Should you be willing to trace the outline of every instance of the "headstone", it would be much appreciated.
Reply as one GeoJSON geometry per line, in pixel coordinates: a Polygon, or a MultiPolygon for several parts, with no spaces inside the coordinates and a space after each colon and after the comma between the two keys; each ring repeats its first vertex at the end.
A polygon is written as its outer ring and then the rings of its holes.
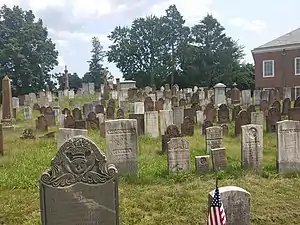
{"type": "Polygon", "coordinates": [[[167,127],[166,131],[162,136],[162,151],[163,153],[167,152],[167,144],[170,140],[171,138],[180,137],[181,135],[179,130],[177,126],[173,124],[167,127]]]}
{"type": "Polygon", "coordinates": [[[88,115],[86,120],[88,129],[96,130],[99,129],[99,118],[98,120],[97,116],[95,112],[90,112],[88,115]]]}
{"type": "Polygon", "coordinates": [[[235,122],[235,130],[234,132],[235,136],[239,136],[241,132],[241,126],[249,124],[250,120],[249,119],[249,115],[246,110],[241,110],[236,117],[235,122]]]}
{"type": "Polygon", "coordinates": [[[81,136],[76,136],[66,141],[58,150],[55,157],[52,161],[50,170],[43,173],[40,179],[40,204],[42,225],[75,224],[100,224],[104,225],[108,224],[115,225],[119,225],[118,187],[117,170],[114,165],[107,165],[105,157],[98,147],[90,140],[81,136]]]}
{"type": "Polygon", "coordinates": [[[206,130],[208,127],[212,127],[213,125],[213,123],[211,121],[207,120],[203,122],[205,123],[202,124],[202,135],[206,135],[206,130]]]}
{"type": "Polygon", "coordinates": [[[181,132],[181,124],[183,123],[184,117],[184,108],[182,107],[173,107],[173,123],[176,125],[180,132],[181,132]]]}
{"type": "Polygon", "coordinates": [[[242,90],[242,105],[247,106],[251,104],[251,90],[242,90]]]}
{"type": "Polygon", "coordinates": [[[176,138],[172,138],[168,143],[168,167],[169,173],[188,172],[189,172],[190,168],[190,155],[189,142],[186,140],[180,137],[176,138]]]}
{"type": "Polygon", "coordinates": [[[117,119],[124,119],[124,114],[123,110],[119,108],[117,111],[117,119]]]}
{"type": "MultiPolygon", "coordinates": [[[[64,128],[70,128],[75,129],[75,119],[72,117],[74,116],[68,115],[64,118],[64,128]]],[[[74,136],[76,136],[75,134],[74,136]]]]}
{"type": "Polygon", "coordinates": [[[36,123],[36,130],[40,131],[41,132],[47,132],[48,130],[47,120],[46,119],[44,115],[41,115],[37,118],[36,123]]]}
{"type": "Polygon", "coordinates": [[[225,148],[218,148],[214,149],[211,149],[212,162],[213,168],[215,171],[220,170],[227,170],[227,163],[226,152],[225,148]]]}
{"type": "Polygon", "coordinates": [[[158,112],[156,111],[148,111],[150,112],[145,112],[144,117],[145,132],[145,136],[148,136],[154,138],[160,137],[159,136],[158,117],[158,112]]]}
{"type": "Polygon", "coordinates": [[[260,125],[264,127],[264,113],[262,112],[251,112],[251,124],[255,124],[260,125]]]}
{"type": "Polygon", "coordinates": [[[10,80],[8,76],[5,76],[2,80],[2,121],[3,127],[10,126],[12,126],[14,122],[13,120],[13,116],[12,97],[12,93],[10,80]]]}
{"type": "Polygon", "coordinates": [[[263,155],[263,125],[250,124],[249,125],[245,125],[241,127],[242,131],[241,136],[241,165],[243,169],[261,169],[262,165],[263,155]]]}
{"type": "Polygon", "coordinates": [[[214,126],[206,128],[206,150],[208,154],[210,153],[211,149],[214,149],[223,147],[223,141],[222,128],[219,126],[214,126]]]}
{"type": "Polygon", "coordinates": [[[88,135],[87,130],[83,129],[79,129],[65,128],[59,128],[57,136],[57,147],[59,148],[63,145],[65,141],[76,136],[82,136],[87,137],[88,135]]]}
{"type": "Polygon", "coordinates": [[[171,110],[162,110],[159,112],[160,118],[160,130],[161,134],[164,134],[166,131],[168,126],[172,124],[173,124],[173,111],[171,110]]]}
{"type": "MultiPolygon", "coordinates": [[[[226,225],[250,225],[250,200],[251,198],[250,193],[243,189],[239,187],[231,186],[227,186],[225,187],[220,187],[219,190],[221,199],[226,216],[226,225]]],[[[208,196],[208,199],[209,209],[213,198],[214,192],[215,191],[211,191],[208,196]]]]}
{"type": "Polygon", "coordinates": [[[287,98],[283,100],[282,113],[283,115],[287,115],[289,110],[291,107],[291,102],[290,98],[287,98]]]}
{"type": "Polygon", "coordinates": [[[226,95],[225,93],[226,85],[222,84],[223,83],[219,83],[214,86],[214,99],[215,107],[217,107],[222,104],[226,104],[226,95]]]}
{"type": "Polygon", "coordinates": [[[229,123],[229,110],[226,104],[222,104],[219,106],[218,113],[218,120],[219,124],[224,124],[229,123]]]}
{"type": "Polygon", "coordinates": [[[80,109],[78,108],[74,108],[72,112],[73,116],[75,120],[82,120],[82,114],[80,109]]]}
{"type": "Polygon", "coordinates": [[[108,162],[113,163],[117,167],[120,174],[133,174],[138,175],[138,156],[137,133],[137,121],[133,119],[121,119],[119,120],[110,120],[105,122],[105,129],[106,135],[105,133],[106,145],[106,154],[108,162]]]}
{"type": "Polygon", "coordinates": [[[183,122],[181,126],[181,131],[183,136],[193,136],[194,134],[194,124],[193,120],[189,117],[185,117],[183,122]]]}
{"type": "Polygon", "coordinates": [[[196,173],[200,174],[204,173],[209,172],[210,168],[209,169],[209,164],[210,156],[208,155],[204,156],[195,156],[195,167],[196,173]]]}
{"type": "Polygon", "coordinates": [[[273,107],[268,110],[268,115],[266,121],[267,128],[267,132],[276,132],[276,123],[280,121],[281,119],[281,115],[280,111],[276,108],[273,108],[273,107]]]}
{"type": "Polygon", "coordinates": [[[144,110],[147,111],[154,111],[154,103],[152,99],[151,100],[151,96],[150,98],[149,96],[145,98],[144,103],[144,110]]]}
{"type": "Polygon", "coordinates": [[[129,119],[136,119],[137,121],[137,132],[138,136],[144,135],[145,133],[145,127],[144,114],[130,114],[129,117],[129,119]]]}
{"type": "Polygon", "coordinates": [[[106,109],[106,118],[109,120],[113,120],[114,118],[114,108],[112,106],[108,106],[106,109]]]}

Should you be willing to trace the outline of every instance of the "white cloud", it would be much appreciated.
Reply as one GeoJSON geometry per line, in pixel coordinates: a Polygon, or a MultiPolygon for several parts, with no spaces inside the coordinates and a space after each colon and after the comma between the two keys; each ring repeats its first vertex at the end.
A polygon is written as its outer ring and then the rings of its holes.
{"type": "Polygon", "coordinates": [[[186,1],[178,0],[166,0],[168,1],[163,1],[159,3],[158,3],[151,7],[150,11],[147,12],[147,16],[149,14],[154,14],[158,16],[165,15],[165,11],[170,5],[175,4],[180,13],[182,14],[188,25],[192,25],[198,22],[208,13],[212,14],[215,18],[219,19],[220,15],[213,9],[213,1],[211,0],[184,0],[186,1]]]}
{"type": "Polygon", "coordinates": [[[66,1],[62,0],[29,0],[29,6],[32,10],[36,11],[44,9],[50,7],[64,7],[66,3],[66,1]]]}
{"type": "Polygon", "coordinates": [[[265,22],[264,22],[260,20],[247,21],[241,18],[237,17],[229,20],[229,24],[233,25],[234,26],[239,27],[245,30],[257,32],[261,32],[263,30],[267,27],[265,22]]]}
{"type": "Polygon", "coordinates": [[[59,67],[64,66],[66,65],[66,64],[64,59],[62,55],[59,55],[57,61],[58,59],[58,66],[61,66],[59,67]]]}

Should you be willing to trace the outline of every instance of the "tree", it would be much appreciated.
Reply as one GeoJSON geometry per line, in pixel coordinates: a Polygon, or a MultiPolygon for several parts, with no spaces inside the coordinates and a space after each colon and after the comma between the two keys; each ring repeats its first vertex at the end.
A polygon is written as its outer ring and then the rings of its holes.
{"type": "MultiPolygon", "coordinates": [[[[68,74],[69,78],[69,88],[72,89],[77,90],[82,87],[82,80],[75,71],[74,73],[70,73],[68,74]]],[[[63,84],[64,73],[57,73],[53,76],[57,81],[58,89],[60,90],[64,90],[64,82],[63,84]]]]}
{"type": "Polygon", "coordinates": [[[104,68],[102,63],[106,54],[98,38],[93,36],[92,41],[92,47],[91,54],[92,52],[91,60],[88,61],[89,65],[89,71],[84,75],[83,80],[85,82],[93,82],[95,86],[95,88],[99,89],[100,88],[100,84],[103,83],[103,78],[107,71],[107,68],[104,68]]]}
{"type": "Polygon", "coordinates": [[[154,84],[163,84],[166,78],[165,75],[167,73],[167,69],[165,65],[165,57],[164,53],[166,44],[165,45],[166,38],[164,38],[163,33],[162,19],[155,16],[147,16],[149,17],[135,19],[130,27],[121,27],[119,26],[114,29],[108,37],[113,43],[109,48],[107,54],[109,62],[114,62],[123,74],[123,77],[128,80],[135,80],[138,86],[144,86],[154,84]]]}
{"type": "Polygon", "coordinates": [[[255,80],[254,67],[252,64],[248,63],[243,63],[239,65],[235,74],[234,73],[233,82],[237,82],[237,87],[241,90],[250,90],[248,89],[254,90],[255,88],[255,80]]]}
{"type": "Polygon", "coordinates": [[[1,76],[8,75],[12,81],[13,90],[15,95],[25,94],[31,92],[36,92],[44,88],[47,83],[51,89],[55,86],[50,73],[58,63],[57,59],[58,53],[55,48],[55,45],[48,36],[47,28],[44,27],[41,19],[35,20],[35,16],[31,10],[27,11],[22,10],[19,6],[15,6],[11,9],[5,5],[0,8],[0,72],[1,76]]]}

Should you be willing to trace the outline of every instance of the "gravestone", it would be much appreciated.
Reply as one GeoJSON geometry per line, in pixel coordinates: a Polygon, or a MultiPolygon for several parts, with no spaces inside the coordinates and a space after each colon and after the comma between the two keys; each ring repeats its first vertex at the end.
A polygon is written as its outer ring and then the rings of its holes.
{"type": "Polygon", "coordinates": [[[99,118],[98,120],[97,116],[95,112],[90,112],[88,115],[86,120],[87,124],[87,128],[90,129],[95,130],[99,129],[99,118]]]}
{"type": "Polygon", "coordinates": [[[212,122],[212,123],[215,122],[216,114],[216,109],[215,109],[213,104],[212,103],[208,103],[205,108],[204,112],[205,118],[205,120],[208,120],[212,122]]]}
{"type": "Polygon", "coordinates": [[[290,108],[288,111],[288,120],[300,121],[300,107],[295,107],[297,108],[290,108]]]}
{"type": "Polygon", "coordinates": [[[162,137],[162,151],[163,153],[167,152],[167,144],[170,140],[171,138],[180,137],[181,135],[179,130],[177,126],[173,124],[167,127],[166,131],[162,137]]]}
{"type": "Polygon", "coordinates": [[[117,111],[117,119],[124,119],[124,111],[123,110],[119,108],[117,111]]]}
{"type": "Polygon", "coordinates": [[[53,111],[51,107],[47,107],[45,110],[44,115],[47,120],[48,127],[49,126],[54,126],[56,125],[55,114],[54,109],[53,111]]]}
{"type": "Polygon", "coordinates": [[[194,110],[191,108],[184,108],[184,117],[188,117],[194,121],[192,122],[195,122],[195,118],[194,120],[195,115],[194,110]]]}
{"type": "Polygon", "coordinates": [[[241,135],[241,165],[243,169],[261,169],[262,165],[263,155],[263,125],[250,124],[249,125],[245,125],[241,127],[242,132],[241,135]]]}
{"type": "Polygon", "coordinates": [[[298,96],[294,102],[294,108],[300,107],[300,95],[299,98],[298,96]]]}
{"type": "Polygon", "coordinates": [[[40,204],[42,225],[57,225],[78,224],[119,225],[118,185],[117,170],[114,165],[107,165],[105,156],[96,145],[90,140],[82,136],[76,136],[66,141],[59,149],[51,163],[51,168],[42,174],[40,181],[40,204]]]}
{"type": "Polygon", "coordinates": [[[95,110],[96,114],[100,113],[104,113],[104,106],[102,105],[97,104],[95,107],[95,110]]]}
{"type": "Polygon", "coordinates": [[[80,109],[79,108],[75,108],[75,110],[74,108],[72,112],[74,119],[75,120],[82,120],[82,114],[80,109]]]}
{"type": "Polygon", "coordinates": [[[176,125],[180,132],[181,132],[181,124],[183,123],[184,117],[184,108],[182,107],[173,107],[173,123],[176,125]]]}
{"type": "Polygon", "coordinates": [[[171,99],[172,108],[173,107],[178,107],[179,105],[178,98],[175,96],[174,95],[171,99]]]}
{"type": "Polygon", "coordinates": [[[219,124],[224,124],[229,123],[229,110],[226,104],[222,104],[219,106],[218,113],[218,120],[219,124]]]}
{"type": "Polygon", "coordinates": [[[65,115],[70,115],[71,113],[71,112],[68,108],[64,108],[62,111],[62,114],[65,115]]]}
{"type": "Polygon", "coordinates": [[[189,172],[190,168],[190,155],[189,142],[181,137],[176,137],[178,138],[173,138],[167,143],[168,149],[168,167],[169,173],[188,172],[189,172]]]}
{"type": "MultiPolygon", "coordinates": [[[[226,225],[250,225],[250,202],[251,198],[250,193],[243,189],[239,187],[233,186],[227,186],[225,187],[220,187],[219,189],[221,201],[222,201],[224,209],[226,216],[226,225]]],[[[208,205],[210,211],[210,208],[214,193],[214,190],[209,193],[208,198],[208,205]]]]}
{"type": "Polygon", "coordinates": [[[241,95],[240,90],[238,88],[234,87],[231,91],[231,103],[234,104],[238,104],[240,103],[240,99],[241,95]]]}
{"type": "Polygon", "coordinates": [[[158,111],[163,110],[163,107],[164,101],[161,97],[159,100],[155,102],[155,110],[158,111]]]}
{"type": "Polygon", "coordinates": [[[277,123],[277,148],[276,157],[277,171],[281,173],[300,172],[300,144],[299,146],[300,140],[300,122],[298,121],[285,120],[277,123]]]}
{"type": "Polygon", "coordinates": [[[273,108],[273,107],[268,110],[268,115],[266,119],[267,131],[268,132],[276,132],[276,123],[280,121],[281,119],[281,115],[280,111],[276,108],[273,108]]]}
{"type": "Polygon", "coordinates": [[[57,135],[57,147],[59,148],[63,143],[69,139],[74,137],[77,136],[82,136],[87,137],[88,135],[88,133],[86,129],[81,129],[63,128],[59,128],[57,135]]]}
{"type": "Polygon", "coordinates": [[[205,123],[202,124],[202,135],[206,135],[206,130],[208,127],[212,127],[213,125],[213,123],[211,121],[207,120],[203,122],[205,123]]]}
{"type": "Polygon", "coordinates": [[[211,149],[212,162],[213,168],[215,171],[218,170],[227,170],[227,163],[226,152],[225,148],[218,148],[214,149],[211,149]]]}
{"type": "Polygon", "coordinates": [[[154,103],[152,99],[150,98],[152,97],[147,96],[144,101],[144,110],[147,111],[154,111],[154,103]]]}
{"type": "Polygon", "coordinates": [[[145,135],[150,137],[155,138],[159,137],[159,133],[158,118],[158,112],[156,111],[148,111],[150,112],[145,112],[144,117],[145,135]]]}
{"type": "Polygon", "coordinates": [[[235,136],[239,136],[241,132],[241,126],[249,124],[249,115],[246,110],[241,110],[238,114],[235,120],[235,133],[234,131],[235,136]]]}
{"type": "Polygon", "coordinates": [[[8,76],[5,76],[2,80],[2,121],[3,127],[8,127],[12,126],[14,122],[13,115],[12,96],[11,84],[10,80],[8,76]]]}
{"type": "Polygon", "coordinates": [[[106,150],[106,154],[108,162],[113,163],[117,168],[120,174],[133,174],[138,175],[138,156],[137,133],[137,121],[133,119],[121,119],[119,120],[110,120],[105,122],[105,128],[106,150]]]}
{"type": "Polygon", "coordinates": [[[204,156],[195,156],[195,167],[196,173],[201,174],[201,173],[205,173],[210,171],[209,164],[210,156],[208,155],[204,156]]]}
{"type": "Polygon", "coordinates": [[[251,112],[251,124],[255,124],[260,125],[264,127],[264,112],[251,112]]]}
{"type": "Polygon", "coordinates": [[[183,99],[183,98],[179,100],[179,107],[185,107],[187,103],[185,99],[183,99]]]}
{"type": "Polygon", "coordinates": [[[189,117],[185,117],[183,122],[181,126],[181,131],[183,136],[193,136],[194,134],[194,124],[193,120],[189,117]]]}
{"type": "Polygon", "coordinates": [[[47,120],[46,119],[44,115],[40,115],[36,120],[36,130],[40,131],[41,132],[47,132],[48,130],[47,120]]]}
{"type": "Polygon", "coordinates": [[[87,129],[87,122],[84,120],[75,120],[75,129],[87,129]]]}
{"type": "Polygon", "coordinates": [[[251,121],[251,114],[252,112],[256,112],[256,110],[255,105],[249,105],[247,108],[248,117],[249,119],[249,124],[251,121]]]}
{"type": "Polygon", "coordinates": [[[224,136],[228,136],[229,130],[229,128],[227,124],[222,124],[220,125],[222,129],[222,135],[224,136]]]}
{"type": "Polygon", "coordinates": [[[269,106],[268,101],[266,100],[262,100],[260,103],[260,111],[266,112],[268,110],[269,106]]]}
{"type": "Polygon", "coordinates": [[[237,105],[233,107],[232,112],[232,121],[235,121],[236,117],[241,110],[242,110],[240,105],[237,105]]]}
{"type": "Polygon", "coordinates": [[[109,105],[106,109],[106,118],[109,120],[113,120],[114,118],[114,108],[110,106],[109,105]]]}
{"type": "Polygon", "coordinates": [[[130,114],[129,117],[129,119],[136,119],[137,121],[137,132],[138,136],[144,135],[145,131],[145,125],[144,118],[144,114],[130,114]]]}
{"type": "Polygon", "coordinates": [[[276,110],[277,108],[280,113],[281,109],[281,105],[279,101],[277,100],[273,102],[272,107],[276,108],[276,110]]]}
{"type": "Polygon", "coordinates": [[[64,118],[64,128],[70,128],[75,129],[75,119],[72,117],[74,116],[68,115],[64,118]]]}
{"type": "Polygon", "coordinates": [[[172,124],[173,124],[173,111],[171,110],[162,110],[159,112],[160,118],[160,133],[163,134],[166,132],[168,126],[172,124]]]}
{"type": "Polygon", "coordinates": [[[221,148],[223,145],[223,141],[222,128],[219,126],[214,126],[206,128],[206,150],[208,154],[210,153],[211,149],[221,148]]]}
{"type": "Polygon", "coordinates": [[[290,98],[287,98],[283,100],[282,113],[284,115],[288,115],[288,112],[291,107],[291,102],[290,98]]]}

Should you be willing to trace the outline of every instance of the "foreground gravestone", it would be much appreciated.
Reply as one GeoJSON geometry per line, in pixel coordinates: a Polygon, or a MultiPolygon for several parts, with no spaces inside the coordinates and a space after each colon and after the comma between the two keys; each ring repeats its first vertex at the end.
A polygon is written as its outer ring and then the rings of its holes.
{"type": "Polygon", "coordinates": [[[189,142],[181,137],[176,137],[178,138],[171,138],[171,140],[167,143],[168,147],[168,167],[169,173],[184,172],[189,172],[190,168],[190,155],[189,142]]]}
{"type": "Polygon", "coordinates": [[[138,164],[137,129],[137,120],[133,119],[121,119],[117,120],[113,120],[105,121],[105,128],[106,150],[106,155],[109,162],[115,164],[120,174],[138,174],[138,164]]]}
{"type": "MultiPolygon", "coordinates": [[[[239,187],[233,186],[224,186],[226,187],[221,187],[219,188],[221,200],[222,201],[226,216],[226,225],[250,225],[250,202],[251,198],[250,193],[243,189],[239,187]]],[[[213,198],[214,192],[214,190],[209,193],[208,198],[208,205],[210,211],[210,206],[213,198]]]]}
{"type": "Polygon", "coordinates": [[[82,136],[76,136],[66,141],[59,149],[56,155],[52,160],[50,169],[43,173],[40,179],[40,201],[42,225],[63,225],[78,224],[105,225],[109,224],[114,225],[119,225],[118,187],[117,170],[114,165],[107,165],[105,156],[96,145],[94,142],[82,136]]]}
{"type": "Polygon", "coordinates": [[[300,171],[300,148],[299,144],[300,140],[300,122],[298,121],[285,120],[277,123],[277,155],[276,153],[277,171],[280,173],[284,173],[300,171]]]}
{"type": "Polygon", "coordinates": [[[259,169],[262,167],[263,153],[263,126],[261,125],[249,124],[250,125],[245,125],[241,127],[242,132],[241,135],[241,157],[242,155],[241,164],[242,168],[247,169],[259,169]]]}

